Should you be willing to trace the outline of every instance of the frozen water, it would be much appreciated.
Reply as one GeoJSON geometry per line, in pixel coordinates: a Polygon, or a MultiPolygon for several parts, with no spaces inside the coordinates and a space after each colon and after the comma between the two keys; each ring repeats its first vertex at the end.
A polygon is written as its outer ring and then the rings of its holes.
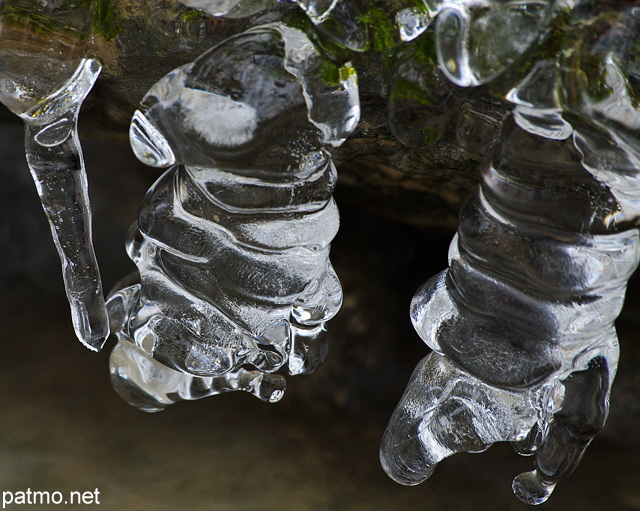
{"type": "Polygon", "coordinates": [[[324,22],[340,2],[340,0],[294,0],[305,12],[314,23],[317,24],[324,22]]]}
{"type": "Polygon", "coordinates": [[[112,294],[108,301],[111,323],[120,340],[111,360],[114,385],[129,402],[144,409],[159,409],[175,401],[242,389],[270,402],[281,398],[285,380],[270,374],[286,366],[291,374],[311,372],[321,364],[327,351],[324,323],[336,314],[342,301],[341,287],[328,259],[330,243],[338,228],[338,211],[331,196],[337,175],[326,146],[339,145],[358,122],[359,109],[355,74],[350,66],[337,66],[320,54],[302,32],[277,24],[256,28],[233,37],[188,64],[173,71],[149,90],[131,124],[131,142],[137,156],[148,165],[163,166],[177,162],[149,189],[127,241],[127,252],[139,268],[139,280],[112,294]]]}
{"type": "Polygon", "coordinates": [[[323,2],[310,3],[306,2],[298,2],[307,12],[315,24],[317,32],[334,43],[343,48],[358,52],[366,51],[369,46],[369,33],[367,24],[363,18],[360,4],[349,1],[340,1],[333,3],[327,3],[325,6],[328,10],[318,17],[310,7],[318,8],[323,2]]]}
{"type": "MultiPolygon", "coordinates": [[[[516,476],[512,487],[518,498],[530,504],[540,504],[548,498],[558,482],[573,472],[591,440],[607,419],[610,389],[617,367],[619,348],[614,323],[622,307],[627,281],[639,263],[640,241],[638,233],[640,193],[637,88],[637,49],[628,35],[640,32],[640,9],[630,6],[617,12],[581,8],[554,19],[548,46],[563,51],[534,50],[539,59],[521,68],[526,71],[517,77],[512,69],[505,88],[498,79],[495,85],[515,107],[483,172],[481,184],[462,208],[458,232],[451,245],[448,269],[428,281],[414,296],[410,313],[416,331],[435,352],[419,364],[388,426],[382,443],[381,460],[389,475],[403,484],[417,484],[427,478],[441,459],[461,451],[477,452],[497,441],[511,441],[519,453],[535,455],[535,470],[516,476]]],[[[529,32],[520,17],[530,15],[510,2],[483,3],[483,9],[474,14],[480,3],[469,1],[446,5],[440,16],[437,39],[441,66],[459,85],[474,85],[498,78],[537,38],[536,34],[549,22],[547,6],[536,2],[529,32]],[[502,45],[502,64],[480,53],[502,45]],[[509,29],[503,33],[494,27],[501,18],[509,29]],[[496,34],[481,30],[489,20],[496,34]],[[504,18],[508,12],[516,12],[510,21],[504,18]]],[[[523,9],[532,2],[518,2],[523,9]]]]}
{"type": "Polygon", "coordinates": [[[251,16],[278,4],[279,2],[294,3],[298,5],[315,25],[317,30],[342,47],[357,51],[364,51],[368,44],[366,25],[359,18],[360,14],[353,2],[336,0],[263,0],[179,0],[183,5],[201,10],[211,15],[230,18],[242,18],[251,16]]]}
{"type": "Polygon", "coordinates": [[[79,339],[88,347],[94,350],[101,349],[109,333],[107,317],[98,267],[91,240],[91,218],[87,182],[79,139],[77,133],[77,115],[82,102],[100,72],[100,65],[94,60],[83,60],[68,83],[34,108],[21,115],[25,122],[25,143],[27,160],[44,209],[50,224],[54,241],[62,263],[64,283],[71,309],[74,328],[79,339]]]}
{"type": "Polygon", "coordinates": [[[284,377],[255,370],[251,371],[241,368],[216,377],[200,377],[171,369],[157,361],[136,345],[129,342],[120,342],[113,350],[110,357],[111,379],[114,387],[120,396],[132,405],[146,412],[157,412],[178,401],[198,399],[231,391],[247,391],[265,402],[277,402],[283,395],[286,385],[284,377]]]}
{"type": "Polygon", "coordinates": [[[429,46],[429,40],[433,41],[433,34],[427,33],[419,40],[404,46],[391,69],[388,83],[387,122],[395,138],[404,145],[414,149],[430,147],[437,142],[455,120],[451,117],[460,109],[460,94],[443,77],[434,55],[423,49],[429,46]]]}
{"type": "Polygon", "coordinates": [[[445,2],[437,19],[438,58],[443,71],[451,81],[461,86],[474,86],[486,83],[501,75],[516,64],[529,48],[541,38],[551,13],[552,2],[537,0],[518,0],[506,1],[498,0],[482,2],[473,1],[445,2]]]}
{"type": "Polygon", "coordinates": [[[552,414],[554,401],[552,397],[556,390],[553,385],[538,385],[523,391],[496,388],[460,368],[447,357],[433,352],[420,362],[415,371],[382,440],[381,461],[384,469],[394,480],[407,485],[416,485],[428,478],[439,461],[457,452],[464,451],[478,452],[483,450],[496,441],[517,441],[524,438],[538,420],[547,420],[552,414]]]}
{"type": "Polygon", "coordinates": [[[427,11],[415,7],[411,7],[400,10],[396,15],[396,23],[399,29],[401,40],[407,42],[413,40],[423,33],[429,26],[433,18],[427,11]]]}
{"type": "Polygon", "coordinates": [[[92,244],[90,207],[88,198],[86,174],[77,129],[78,114],[83,101],[91,89],[102,67],[96,60],[83,58],[82,16],[73,11],[57,10],[50,5],[37,5],[33,2],[21,1],[11,7],[18,10],[23,8],[42,13],[39,23],[59,26],[64,23],[71,23],[77,40],[59,34],[35,29],[12,15],[13,11],[10,7],[0,14],[0,101],[25,122],[25,141],[27,161],[51,229],[54,241],[61,260],[66,293],[71,307],[73,325],[77,336],[84,345],[93,350],[101,349],[109,333],[107,316],[99,272],[92,244]]]}
{"type": "Polygon", "coordinates": [[[185,6],[198,9],[214,16],[222,16],[232,18],[241,18],[250,16],[264,9],[275,2],[273,0],[178,0],[185,6]]]}
{"type": "MultiPolygon", "coordinates": [[[[267,8],[279,0],[178,0],[185,6],[201,10],[211,15],[233,18],[238,18],[247,17],[257,13],[267,8]]],[[[324,22],[339,2],[339,0],[291,0],[298,4],[311,19],[314,23],[318,24],[324,22]]]]}

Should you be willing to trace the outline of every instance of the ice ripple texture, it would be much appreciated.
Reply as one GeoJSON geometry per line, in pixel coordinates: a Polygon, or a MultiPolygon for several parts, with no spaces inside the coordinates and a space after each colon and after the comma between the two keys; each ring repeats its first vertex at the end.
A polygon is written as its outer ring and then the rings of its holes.
{"type": "Polygon", "coordinates": [[[241,390],[271,402],[279,400],[285,389],[285,377],[274,373],[284,367],[291,375],[313,372],[323,361],[326,354],[325,322],[335,315],[343,301],[340,283],[329,261],[330,243],[339,228],[338,211],[332,196],[337,176],[328,149],[341,143],[358,122],[359,108],[355,73],[349,64],[338,65],[324,57],[301,31],[277,24],[258,27],[231,38],[161,79],[146,95],[130,126],[131,141],[135,154],[149,166],[172,166],[149,190],[128,236],[127,251],[139,269],[139,278],[110,295],[108,302],[111,325],[119,340],[111,356],[111,374],[115,388],[129,403],[147,411],[157,411],[176,401],[241,390]]]}
{"type": "Polygon", "coordinates": [[[451,244],[448,269],[431,279],[414,295],[410,316],[419,335],[434,352],[418,365],[383,437],[381,463],[392,478],[407,485],[417,484],[429,477],[441,459],[461,451],[478,452],[498,441],[511,441],[519,453],[534,456],[535,470],[516,476],[512,487],[518,498],[530,504],[540,504],[548,498],[558,482],[572,473],[595,434],[603,427],[608,412],[610,388],[616,372],[619,349],[614,323],[622,307],[628,279],[637,266],[639,255],[638,222],[639,216],[640,111],[637,100],[640,55],[635,41],[640,30],[640,8],[625,2],[616,11],[588,2],[458,2],[444,3],[435,33],[442,70],[457,84],[466,86],[492,82],[514,106],[513,114],[505,123],[490,161],[483,170],[481,184],[461,209],[459,229],[451,244]]]}

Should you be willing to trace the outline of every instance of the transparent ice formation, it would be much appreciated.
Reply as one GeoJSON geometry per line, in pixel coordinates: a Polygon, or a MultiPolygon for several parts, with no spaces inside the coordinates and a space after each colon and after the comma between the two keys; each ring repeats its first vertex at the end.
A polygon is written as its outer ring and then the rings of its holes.
{"type": "Polygon", "coordinates": [[[595,434],[603,427],[608,412],[610,388],[616,372],[619,348],[614,323],[621,309],[628,279],[637,266],[640,252],[637,227],[640,216],[640,110],[638,103],[640,8],[626,2],[615,11],[591,2],[572,2],[571,7],[535,2],[530,33],[523,33],[519,11],[533,2],[501,2],[484,2],[482,18],[464,18],[478,3],[458,1],[442,10],[437,42],[443,67],[459,84],[470,85],[490,80],[511,66],[511,84],[497,81],[495,87],[506,87],[515,112],[505,123],[489,164],[483,171],[480,185],[461,210],[459,229],[451,244],[448,269],[428,281],[414,296],[410,316],[419,335],[434,351],[418,365],[385,433],[381,449],[381,461],[389,476],[404,484],[418,484],[430,476],[438,462],[454,453],[482,451],[497,441],[511,441],[519,453],[534,456],[535,470],[516,476],[512,488],[520,499],[532,505],[546,501],[558,482],[572,473],[595,434]],[[507,33],[496,29],[500,46],[477,20],[504,21],[507,33]],[[524,48],[545,32],[523,61],[524,48]],[[494,61],[496,47],[502,46],[504,61],[494,61]],[[455,14],[458,34],[452,33],[455,14]],[[523,71],[515,81],[515,71],[523,71]]]}
{"type": "Polygon", "coordinates": [[[222,16],[232,18],[241,18],[250,16],[259,12],[275,2],[273,0],[178,0],[185,6],[201,10],[213,16],[222,16]]]}
{"type": "Polygon", "coordinates": [[[424,0],[417,6],[413,6],[402,9],[396,13],[396,24],[399,30],[401,40],[407,42],[413,40],[423,33],[430,25],[442,7],[442,2],[439,0],[436,1],[424,0]]]}
{"type": "MultiPolygon", "coordinates": [[[[238,18],[247,17],[257,13],[282,0],[178,0],[185,6],[198,9],[214,16],[222,16],[232,18],[238,18]]],[[[291,0],[298,4],[315,24],[323,23],[341,0],[291,0]]]]}
{"type": "Polygon", "coordinates": [[[522,0],[492,1],[461,0],[443,3],[437,19],[438,57],[441,68],[453,83],[462,86],[474,86],[483,84],[493,80],[503,74],[535,44],[548,26],[554,2],[547,0],[522,0]]]}
{"type": "Polygon", "coordinates": [[[259,13],[280,2],[297,4],[312,22],[317,31],[341,47],[356,51],[364,51],[368,45],[368,36],[366,26],[360,19],[360,15],[353,1],[343,0],[292,0],[288,1],[282,0],[179,0],[183,5],[201,10],[211,15],[230,18],[243,18],[259,13]]]}
{"type": "Polygon", "coordinates": [[[325,322],[335,315],[343,300],[340,284],[328,259],[330,244],[338,229],[338,213],[332,194],[337,175],[327,147],[339,145],[357,124],[360,115],[355,74],[349,64],[339,66],[322,56],[302,32],[279,24],[261,26],[228,39],[194,61],[171,72],[149,90],[131,124],[130,140],[137,157],[151,166],[172,166],[149,190],[127,239],[127,251],[139,269],[139,278],[111,294],[108,301],[111,325],[119,340],[110,360],[113,386],[129,403],[149,412],[159,410],[174,402],[237,390],[247,391],[266,401],[278,401],[285,390],[284,376],[272,374],[284,367],[292,374],[310,373],[322,363],[326,353],[325,322]]]}
{"type": "Polygon", "coordinates": [[[425,33],[422,37],[410,43],[404,44],[396,55],[395,62],[389,73],[387,108],[387,119],[388,125],[395,138],[405,146],[416,149],[429,147],[439,140],[454,122],[452,117],[459,108],[460,94],[443,76],[438,67],[437,59],[430,51],[434,42],[432,33],[425,33]]]}
{"type": "Polygon", "coordinates": [[[61,260],[66,293],[70,304],[75,332],[82,343],[93,351],[101,349],[109,333],[107,316],[100,277],[92,243],[90,210],[85,169],[77,129],[78,114],[83,101],[91,89],[101,69],[98,61],[83,57],[87,38],[82,29],[88,24],[87,13],[81,10],[58,8],[54,2],[45,3],[27,0],[17,0],[9,3],[0,1],[0,102],[25,122],[25,141],[27,161],[51,229],[54,241],[61,260]]]}
{"type": "Polygon", "coordinates": [[[359,52],[365,51],[369,46],[369,35],[367,25],[361,14],[359,5],[355,2],[344,0],[335,2],[307,2],[297,1],[314,23],[317,31],[340,47],[359,52]]]}
{"type": "Polygon", "coordinates": [[[346,0],[294,0],[305,12],[314,23],[317,24],[324,22],[336,7],[338,5],[342,3],[351,3],[346,0]]]}
{"type": "Polygon", "coordinates": [[[428,27],[432,20],[428,13],[415,7],[412,7],[403,9],[396,14],[396,23],[399,29],[401,39],[406,42],[413,40],[424,32],[428,27]]]}

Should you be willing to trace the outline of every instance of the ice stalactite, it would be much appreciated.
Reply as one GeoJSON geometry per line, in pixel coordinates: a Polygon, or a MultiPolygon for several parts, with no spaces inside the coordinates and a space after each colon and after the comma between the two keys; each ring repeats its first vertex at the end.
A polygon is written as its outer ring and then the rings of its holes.
{"type": "Polygon", "coordinates": [[[441,67],[451,80],[463,87],[491,83],[514,107],[513,115],[505,122],[491,159],[483,171],[480,185],[461,210],[458,232],[450,245],[449,268],[426,283],[414,296],[410,316],[420,337],[435,351],[419,363],[385,433],[381,449],[381,461],[389,476],[405,484],[417,484],[428,478],[442,458],[464,451],[478,452],[499,441],[512,441],[518,452],[534,456],[535,470],[516,476],[512,488],[520,499],[531,504],[544,503],[560,480],[570,475],[607,417],[611,385],[616,372],[619,349],[614,323],[621,309],[628,279],[638,265],[640,204],[640,114],[639,103],[640,53],[635,42],[640,29],[640,8],[629,2],[483,2],[446,2],[439,15],[436,37],[441,67]]]}
{"type": "Polygon", "coordinates": [[[100,350],[109,334],[108,321],[100,277],[92,242],[90,209],[85,168],[77,130],[79,109],[101,70],[99,61],[84,57],[90,31],[91,9],[67,9],[50,4],[40,5],[28,0],[9,3],[0,3],[0,101],[25,122],[25,141],[27,161],[51,229],[56,248],[61,259],[65,289],[71,308],[74,329],[80,341],[91,350],[100,350]],[[30,12],[39,12],[40,16],[26,15],[30,12]]]}
{"type": "Polygon", "coordinates": [[[108,301],[111,325],[119,340],[110,360],[113,386],[129,403],[147,411],[157,411],[176,401],[238,390],[247,391],[266,401],[278,401],[286,387],[284,377],[273,373],[284,367],[292,374],[310,373],[321,364],[327,351],[324,324],[340,309],[342,295],[340,284],[328,259],[330,244],[338,229],[338,212],[332,196],[337,174],[327,149],[340,144],[357,125],[359,110],[355,73],[349,64],[337,65],[319,53],[303,32],[280,24],[260,26],[226,40],[194,61],[171,72],[149,90],[132,122],[130,133],[133,150],[143,162],[160,168],[174,164],[149,190],[127,240],[127,251],[139,270],[139,279],[112,294],[108,301]]]}

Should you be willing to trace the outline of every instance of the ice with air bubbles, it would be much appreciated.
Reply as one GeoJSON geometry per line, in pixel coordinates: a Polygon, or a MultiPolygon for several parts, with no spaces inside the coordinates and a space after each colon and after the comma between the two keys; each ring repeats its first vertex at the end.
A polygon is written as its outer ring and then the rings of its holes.
{"type": "Polygon", "coordinates": [[[77,129],[79,111],[101,70],[100,62],[85,55],[88,42],[87,27],[90,23],[90,10],[58,7],[53,2],[45,4],[29,0],[18,0],[0,11],[0,102],[24,121],[26,155],[29,168],[51,229],[53,239],[61,261],[65,289],[71,309],[73,325],[77,336],[84,345],[93,350],[101,349],[109,333],[107,315],[99,271],[92,243],[91,218],[87,180],[77,129]],[[48,24],[68,27],[69,36],[59,36],[45,29],[48,24]],[[22,9],[40,13],[32,24],[19,17],[22,9]]]}

